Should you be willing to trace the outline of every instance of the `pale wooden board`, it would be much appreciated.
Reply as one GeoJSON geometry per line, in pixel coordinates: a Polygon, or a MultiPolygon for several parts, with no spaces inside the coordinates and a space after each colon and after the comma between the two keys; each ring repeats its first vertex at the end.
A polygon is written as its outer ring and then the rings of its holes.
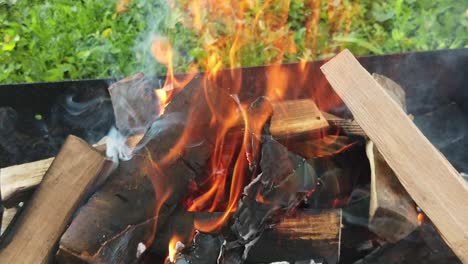
{"type": "Polygon", "coordinates": [[[345,50],[322,66],[321,69],[332,86],[353,114],[355,119],[370,138],[376,145],[407,191],[433,222],[456,255],[464,262],[468,262],[468,185],[448,161],[427,139],[398,105],[359,63],[349,51],[345,50]]]}
{"type": "Polygon", "coordinates": [[[69,222],[72,215],[84,196],[98,176],[105,162],[105,157],[82,140],[73,136],[69,136],[57,157],[56,157],[27,207],[14,227],[12,240],[0,252],[0,263],[48,263],[58,240],[69,222]]]}
{"type": "Polygon", "coordinates": [[[1,198],[4,203],[14,198],[14,196],[18,195],[23,192],[25,192],[34,188],[41,182],[44,175],[52,163],[55,158],[49,158],[43,160],[12,166],[0,169],[0,178],[1,198]]]}
{"type": "Polygon", "coordinates": [[[284,101],[273,104],[273,114],[271,120],[270,131],[273,136],[281,138],[290,135],[296,135],[309,132],[323,128],[328,127],[328,123],[313,101],[309,99],[300,99],[296,100],[284,101]]]}

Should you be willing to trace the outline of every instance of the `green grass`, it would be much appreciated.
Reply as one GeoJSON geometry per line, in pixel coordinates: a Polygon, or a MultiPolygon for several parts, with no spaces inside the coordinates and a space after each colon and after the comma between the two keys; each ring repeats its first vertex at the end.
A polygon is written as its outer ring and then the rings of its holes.
{"type": "Polygon", "coordinates": [[[468,47],[468,11],[465,0],[400,0],[382,1],[366,0],[354,1],[340,0],[338,6],[332,8],[333,16],[328,15],[330,9],[325,0],[319,7],[319,22],[308,31],[306,26],[313,15],[312,9],[307,7],[306,1],[291,0],[284,14],[277,0],[273,0],[273,5],[263,10],[261,1],[248,7],[242,20],[245,31],[239,40],[235,55],[236,60],[233,65],[229,59],[230,51],[235,39],[235,26],[229,18],[220,16],[215,22],[208,18],[206,12],[202,17],[202,29],[192,28],[193,20],[182,8],[189,0],[178,0],[179,8],[169,8],[165,0],[150,1],[146,0],[132,1],[126,12],[118,15],[115,11],[116,0],[57,0],[53,1],[39,0],[0,0],[0,83],[27,82],[126,76],[141,71],[151,75],[163,73],[167,70],[150,56],[150,43],[155,36],[165,36],[169,38],[175,51],[174,64],[176,72],[186,72],[191,62],[196,64],[201,71],[205,68],[211,55],[216,54],[221,67],[262,65],[279,62],[294,62],[300,60],[313,60],[329,57],[341,49],[348,48],[358,55],[396,53],[403,52],[468,47]],[[278,28],[273,21],[285,14],[282,27],[278,28]],[[254,27],[255,15],[260,13],[258,22],[254,27]]]}

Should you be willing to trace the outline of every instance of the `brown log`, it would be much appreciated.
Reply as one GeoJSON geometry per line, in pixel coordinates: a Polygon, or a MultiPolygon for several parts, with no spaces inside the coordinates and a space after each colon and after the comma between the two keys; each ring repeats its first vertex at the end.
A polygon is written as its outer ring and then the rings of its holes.
{"type": "MultiPolygon", "coordinates": [[[[203,89],[199,89],[193,84],[184,89],[168,106],[165,110],[165,114],[155,121],[142,140],[146,146],[138,151],[131,160],[120,162],[119,166],[102,188],[96,192],[80,210],[67,230],[61,238],[57,259],[60,263],[80,262],[93,263],[130,263],[138,260],[137,251],[138,244],[143,243],[147,248],[151,245],[154,237],[181,201],[191,180],[199,177],[195,171],[202,170],[211,154],[211,144],[209,140],[213,132],[208,127],[212,115],[206,103],[203,89]],[[184,143],[183,147],[179,149],[174,148],[178,143],[186,129],[192,132],[190,140],[184,143]],[[190,111],[192,106],[198,111],[190,111]]],[[[231,105],[227,102],[221,104],[224,111],[231,105]]]]}
{"type": "Polygon", "coordinates": [[[279,261],[287,261],[291,262],[314,259],[324,259],[329,263],[337,263],[339,259],[342,215],[341,209],[318,212],[300,211],[298,217],[287,217],[279,224],[271,229],[264,231],[259,239],[250,250],[247,259],[248,263],[267,263],[279,261]]]}
{"type": "Polygon", "coordinates": [[[465,243],[468,239],[468,203],[461,202],[468,200],[468,185],[460,175],[439,151],[424,136],[405,113],[359,63],[349,51],[345,50],[325,64],[321,68],[329,82],[351,111],[357,121],[369,137],[376,145],[407,191],[437,227],[445,240],[462,262],[468,262],[468,248],[465,243]]]}
{"type": "MultiPolygon", "coordinates": [[[[366,151],[370,166],[371,172],[370,200],[369,217],[369,229],[382,238],[390,242],[394,243],[404,238],[416,229],[418,225],[416,208],[414,203],[409,195],[397,179],[394,173],[378,150],[374,145],[372,141],[368,141],[366,151]]],[[[374,73],[373,77],[392,98],[404,111],[406,108],[405,92],[402,87],[383,75],[379,75],[374,73]]]]}
{"type": "MultiPolygon", "coordinates": [[[[8,208],[17,206],[19,202],[25,202],[40,183],[55,158],[55,157],[12,166],[0,169],[0,179],[1,197],[3,205],[8,208]]],[[[95,149],[104,154],[106,150],[106,137],[103,137],[100,141],[93,145],[95,149]]],[[[127,144],[131,147],[135,147],[141,138],[140,134],[131,137],[127,140],[127,144]]]]}
{"type": "Polygon", "coordinates": [[[57,242],[69,221],[73,213],[98,177],[105,163],[105,157],[91,147],[82,140],[73,136],[69,136],[61,150],[49,169],[30,203],[16,223],[12,241],[4,241],[4,247],[0,252],[0,263],[49,263],[57,242]]]}

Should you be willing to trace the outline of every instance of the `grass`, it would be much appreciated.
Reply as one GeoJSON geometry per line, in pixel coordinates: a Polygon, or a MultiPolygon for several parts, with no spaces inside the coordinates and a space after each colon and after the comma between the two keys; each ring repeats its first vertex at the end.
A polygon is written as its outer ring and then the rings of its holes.
{"type": "Polygon", "coordinates": [[[132,1],[124,12],[116,12],[116,0],[51,0],[0,0],[0,83],[28,82],[127,76],[140,71],[151,75],[165,73],[166,68],[154,60],[150,53],[151,42],[155,36],[165,36],[170,40],[174,51],[174,67],[176,72],[186,72],[192,62],[200,69],[211,67],[236,67],[305,60],[313,60],[329,57],[341,49],[348,48],[358,55],[379,54],[468,47],[468,10],[463,0],[392,0],[386,1],[364,0],[356,1],[342,0],[329,1],[271,0],[271,6],[264,5],[265,0],[255,1],[242,5],[240,0],[212,9],[205,7],[194,13],[191,4],[198,0],[176,0],[177,5],[170,7],[166,0],[149,0],[132,1]],[[242,16],[238,13],[232,13],[243,9],[242,16]]]}

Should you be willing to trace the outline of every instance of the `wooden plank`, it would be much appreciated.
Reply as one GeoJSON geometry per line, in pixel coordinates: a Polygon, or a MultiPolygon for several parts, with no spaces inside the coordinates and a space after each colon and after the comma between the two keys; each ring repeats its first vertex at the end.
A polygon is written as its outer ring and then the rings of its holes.
{"type": "MultiPolygon", "coordinates": [[[[10,208],[18,205],[18,203],[26,201],[40,183],[55,158],[55,157],[50,158],[8,167],[0,169],[0,190],[2,202],[5,207],[10,208]]],[[[134,148],[138,144],[142,137],[142,135],[135,135],[127,138],[127,144],[130,148],[134,148]]],[[[93,145],[98,152],[105,153],[106,151],[106,143],[107,137],[103,137],[100,141],[93,145]]]]}
{"type": "Polygon", "coordinates": [[[21,216],[17,223],[12,239],[0,252],[0,263],[48,263],[55,248],[57,242],[78,205],[97,178],[105,162],[105,157],[82,140],[73,136],[69,136],[61,150],[49,169],[30,203],[21,216]]]}
{"type": "Polygon", "coordinates": [[[299,135],[318,130],[319,129],[328,127],[328,123],[313,101],[309,99],[300,99],[296,100],[292,100],[273,103],[273,113],[271,118],[270,133],[276,138],[283,138],[285,137],[299,135]]]}
{"type": "Polygon", "coordinates": [[[29,193],[41,182],[44,175],[52,163],[55,158],[50,158],[42,160],[8,167],[0,169],[0,178],[1,198],[5,206],[8,207],[16,206],[28,192],[29,193]]]}
{"type": "Polygon", "coordinates": [[[415,201],[424,211],[441,233],[443,237],[462,262],[468,262],[468,249],[466,245],[468,238],[468,185],[446,159],[427,139],[418,129],[411,120],[399,106],[359,63],[349,51],[345,50],[320,68],[332,86],[353,114],[355,119],[378,148],[405,188],[415,201]]]}

